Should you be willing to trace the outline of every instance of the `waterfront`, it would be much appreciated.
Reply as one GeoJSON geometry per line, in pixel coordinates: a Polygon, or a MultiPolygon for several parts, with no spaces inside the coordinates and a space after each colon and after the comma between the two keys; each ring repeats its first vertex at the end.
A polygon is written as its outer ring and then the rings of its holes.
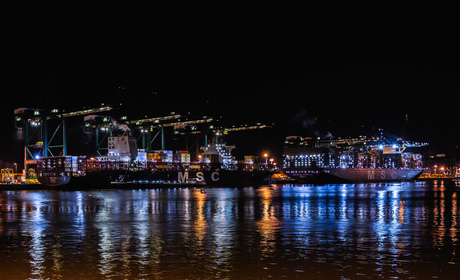
{"type": "Polygon", "coordinates": [[[41,191],[0,191],[0,268],[3,279],[264,279],[268,278],[355,279],[395,278],[410,279],[454,279],[460,270],[459,244],[460,224],[458,202],[459,181],[436,181],[374,184],[298,185],[222,188],[186,188],[141,190],[41,191]]]}

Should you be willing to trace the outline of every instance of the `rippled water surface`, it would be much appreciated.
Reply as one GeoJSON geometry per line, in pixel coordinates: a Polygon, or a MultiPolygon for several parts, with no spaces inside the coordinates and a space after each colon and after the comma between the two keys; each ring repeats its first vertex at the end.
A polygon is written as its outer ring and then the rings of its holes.
{"type": "Polygon", "coordinates": [[[396,278],[409,279],[455,279],[460,275],[459,216],[458,200],[459,183],[454,181],[435,181],[431,182],[321,186],[299,185],[196,189],[191,188],[134,190],[70,191],[0,191],[0,279],[263,279],[267,278],[340,279],[396,278]]]}

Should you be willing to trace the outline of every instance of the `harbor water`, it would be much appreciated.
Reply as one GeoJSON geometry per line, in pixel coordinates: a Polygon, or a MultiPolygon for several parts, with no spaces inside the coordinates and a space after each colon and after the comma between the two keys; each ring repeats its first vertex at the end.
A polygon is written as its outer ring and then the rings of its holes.
{"type": "Polygon", "coordinates": [[[265,279],[269,278],[278,279],[457,279],[460,269],[460,251],[459,182],[435,180],[427,182],[399,182],[380,184],[276,185],[253,187],[144,189],[137,190],[37,191],[0,191],[0,279],[265,279]]]}

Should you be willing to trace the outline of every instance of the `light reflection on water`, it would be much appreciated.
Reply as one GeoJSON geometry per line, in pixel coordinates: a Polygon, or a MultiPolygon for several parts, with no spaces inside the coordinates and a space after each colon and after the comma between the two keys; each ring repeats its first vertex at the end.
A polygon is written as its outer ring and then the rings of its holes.
{"type": "Polygon", "coordinates": [[[456,254],[459,247],[459,236],[458,182],[433,181],[429,182],[314,186],[308,185],[296,185],[234,188],[77,191],[0,191],[0,268],[2,279],[135,279],[208,278],[215,279],[238,278],[283,278],[307,277],[331,279],[384,278],[424,279],[456,277],[460,268],[460,261],[456,254]]]}

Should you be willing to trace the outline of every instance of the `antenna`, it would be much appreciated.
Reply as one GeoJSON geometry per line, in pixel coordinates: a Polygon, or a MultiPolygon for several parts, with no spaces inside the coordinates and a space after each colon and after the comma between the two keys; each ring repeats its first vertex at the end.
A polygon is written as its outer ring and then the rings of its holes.
{"type": "Polygon", "coordinates": [[[405,140],[406,132],[407,127],[409,119],[408,116],[407,112],[405,115],[405,118],[403,128],[402,139],[405,140]]]}

